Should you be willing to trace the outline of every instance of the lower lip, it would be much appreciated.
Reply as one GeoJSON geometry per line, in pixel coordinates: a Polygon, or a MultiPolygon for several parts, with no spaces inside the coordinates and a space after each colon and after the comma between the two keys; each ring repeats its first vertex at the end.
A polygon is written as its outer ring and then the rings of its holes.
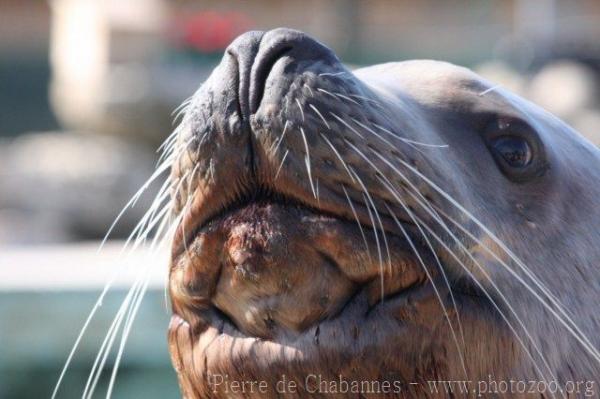
{"type": "Polygon", "coordinates": [[[262,322],[272,317],[275,324],[289,331],[302,331],[326,317],[336,316],[360,287],[367,288],[369,307],[381,301],[382,290],[388,295],[396,295],[423,281],[421,267],[416,265],[399,237],[388,235],[392,259],[400,270],[396,273],[385,273],[385,287],[381,285],[382,266],[377,260],[375,247],[366,249],[357,224],[329,216],[317,214],[303,207],[265,201],[259,201],[230,210],[202,227],[195,237],[200,245],[189,246],[189,263],[194,265],[190,271],[194,279],[207,279],[197,273],[205,273],[212,282],[201,283],[207,290],[201,296],[212,292],[210,300],[245,332],[252,336],[268,337],[271,332],[271,326],[262,322]]]}

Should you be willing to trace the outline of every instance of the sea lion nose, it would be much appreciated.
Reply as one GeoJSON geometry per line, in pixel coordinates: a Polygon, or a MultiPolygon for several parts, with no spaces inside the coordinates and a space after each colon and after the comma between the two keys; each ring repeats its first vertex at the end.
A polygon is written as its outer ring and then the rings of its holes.
{"type": "Polygon", "coordinates": [[[330,65],[340,62],[333,52],[327,47],[300,31],[283,28],[278,28],[265,33],[261,32],[249,32],[237,38],[227,49],[227,53],[235,57],[237,61],[239,72],[239,101],[244,119],[256,112],[261,102],[264,93],[266,81],[275,63],[284,57],[289,58],[288,62],[302,68],[302,64],[310,64],[317,62],[330,65]]]}
{"type": "Polygon", "coordinates": [[[236,68],[231,71],[232,75],[238,75],[231,78],[237,78],[237,95],[242,118],[248,120],[250,113],[249,97],[250,87],[250,77],[253,64],[264,32],[260,31],[251,31],[241,35],[232,42],[225,51],[225,58],[233,57],[234,61],[233,64],[236,68]]]}
{"type": "Polygon", "coordinates": [[[304,33],[300,31],[283,28],[278,28],[265,33],[261,41],[259,50],[255,58],[251,73],[250,92],[250,112],[254,114],[260,105],[265,89],[265,83],[275,63],[279,60],[284,57],[288,58],[289,64],[294,64],[297,69],[301,69],[305,66],[318,62],[325,64],[331,65],[339,62],[332,50],[304,33]]]}

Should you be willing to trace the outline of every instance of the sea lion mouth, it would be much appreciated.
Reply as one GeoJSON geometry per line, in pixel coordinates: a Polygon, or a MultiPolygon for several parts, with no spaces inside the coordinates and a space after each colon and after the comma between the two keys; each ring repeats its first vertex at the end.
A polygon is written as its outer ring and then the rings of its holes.
{"type": "MultiPolygon", "coordinates": [[[[206,383],[206,375],[192,375],[197,370],[235,374],[274,375],[272,366],[285,375],[338,369],[346,364],[346,358],[370,359],[368,363],[352,366],[357,375],[370,375],[388,362],[395,371],[402,356],[378,359],[373,348],[394,348],[395,354],[414,353],[410,348],[423,347],[446,313],[447,287],[439,276],[440,262],[415,219],[418,200],[408,196],[410,182],[400,185],[391,175],[392,164],[378,161],[378,157],[400,156],[385,125],[397,111],[385,108],[370,89],[344,67],[328,48],[296,31],[278,30],[263,34],[251,33],[239,39],[197,94],[187,116],[187,128],[177,137],[182,149],[172,170],[174,210],[180,217],[173,241],[169,284],[174,316],[170,330],[173,358],[181,377],[197,387],[206,383]],[[246,366],[239,372],[229,368],[241,358],[246,366]],[[180,345],[192,345],[182,355],[180,345]],[[177,366],[185,358],[194,364],[177,366]]],[[[405,369],[407,381],[415,370],[405,369]]]]}
{"type": "MultiPolygon", "coordinates": [[[[187,214],[182,217],[181,227],[176,230],[181,233],[176,236],[176,244],[172,253],[173,257],[177,257],[188,247],[198,234],[210,224],[215,223],[231,214],[257,204],[272,204],[291,208],[304,209],[314,214],[335,218],[351,223],[357,223],[362,230],[379,229],[382,234],[393,235],[400,235],[402,231],[414,233],[415,224],[400,211],[393,216],[388,213],[391,207],[386,210],[378,211],[380,225],[373,225],[374,220],[365,220],[371,210],[364,202],[354,200],[350,197],[346,198],[346,203],[340,202],[339,207],[344,211],[339,211],[330,207],[321,207],[320,198],[315,198],[315,202],[304,202],[302,195],[294,196],[294,192],[283,194],[272,188],[262,186],[241,193],[233,194],[231,200],[214,205],[207,200],[205,205],[201,205],[196,208],[188,210],[187,214]],[[354,219],[348,217],[348,211],[347,207],[351,207],[354,219]],[[403,227],[398,226],[399,221],[403,227]]],[[[207,196],[213,194],[209,192],[207,196]]]]}
{"type": "MultiPolygon", "coordinates": [[[[299,397],[313,397],[321,391],[307,384],[307,375],[320,375],[324,379],[371,380],[417,384],[419,394],[404,390],[397,397],[432,397],[431,381],[482,381],[490,375],[506,379],[546,377],[554,371],[561,379],[576,376],[571,364],[591,341],[576,331],[571,311],[562,311],[562,298],[572,305],[590,303],[594,289],[584,291],[585,274],[566,293],[560,278],[571,279],[569,267],[557,268],[548,276],[545,263],[558,265],[567,246],[545,247],[563,240],[559,230],[534,229],[570,219],[577,227],[582,218],[554,201],[568,198],[580,184],[564,186],[568,165],[557,162],[558,185],[551,174],[526,182],[514,180],[519,163],[512,162],[523,146],[504,145],[512,140],[533,148],[538,124],[553,143],[566,143],[564,136],[554,138],[555,123],[526,103],[524,113],[534,110],[524,126],[508,123],[521,115],[511,97],[496,93],[472,73],[461,68],[429,61],[385,64],[348,71],[328,48],[298,31],[279,29],[265,33],[251,32],[236,39],[222,61],[192,99],[168,154],[171,165],[172,208],[176,218],[169,281],[173,316],[169,331],[170,352],[185,397],[232,397],[219,379],[266,381],[270,397],[289,396],[276,388],[286,377],[297,383],[299,397]],[[581,343],[581,352],[569,341],[556,352],[545,338],[547,330],[559,327],[558,320],[581,343]],[[510,248],[515,244],[537,268],[535,273],[510,248]],[[564,355],[566,366],[558,366],[556,355],[564,355]],[[494,151],[506,161],[499,166],[494,151]]],[[[547,152],[561,160],[573,147],[547,152]]],[[[581,375],[592,369],[586,359],[578,365],[581,375]]],[[[592,197],[583,208],[591,214],[592,197]]]]}
{"type": "MultiPolygon", "coordinates": [[[[408,223],[402,223],[406,236],[401,236],[397,230],[378,230],[378,226],[362,225],[339,214],[320,209],[296,199],[265,189],[257,189],[236,198],[215,211],[195,212],[206,216],[196,219],[178,250],[174,252],[175,278],[178,270],[186,270],[188,274],[186,293],[188,300],[194,298],[195,306],[210,308],[213,320],[230,323],[245,334],[270,339],[279,334],[300,333],[325,319],[339,316],[355,295],[361,292],[366,296],[369,307],[374,307],[390,295],[396,297],[425,283],[427,278],[410,245],[420,245],[414,233],[415,225],[408,223]]],[[[182,293],[181,286],[174,291],[182,293]]]]}

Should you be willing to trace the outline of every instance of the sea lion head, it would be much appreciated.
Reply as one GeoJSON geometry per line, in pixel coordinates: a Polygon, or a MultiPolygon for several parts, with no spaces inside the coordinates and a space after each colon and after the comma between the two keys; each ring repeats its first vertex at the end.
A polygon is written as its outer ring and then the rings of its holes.
{"type": "Polygon", "coordinates": [[[488,82],[467,69],[439,61],[413,61],[383,64],[351,71],[343,66],[331,50],[301,32],[285,29],[248,33],[231,43],[219,65],[191,99],[171,150],[174,211],[179,217],[173,244],[169,289],[174,311],[169,336],[171,354],[185,397],[229,396],[225,381],[264,381],[272,395],[282,377],[297,382],[296,393],[310,395],[322,389],[319,381],[369,381],[394,387],[389,392],[407,396],[411,389],[427,397],[427,380],[484,380],[488,378],[545,381],[590,380],[599,374],[597,300],[600,293],[599,240],[600,157],[598,151],[552,115],[488,82]]]}

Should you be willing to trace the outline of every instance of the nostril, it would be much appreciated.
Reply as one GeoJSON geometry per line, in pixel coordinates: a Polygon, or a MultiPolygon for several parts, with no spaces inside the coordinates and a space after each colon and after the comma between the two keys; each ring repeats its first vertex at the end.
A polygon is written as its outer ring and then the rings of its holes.
{"type": "Polygon", "coordinates": [[[297,64],[298,68],[302,64],[310,65],[311,61],[329,64],[339,64],[339,61],[333,52],[325,46],[303,33],[299,31],[283,28],[278,28],[265,33],[261,40],[259,49],[255,57],[250,76],[250,95],[249,100],[250,110],[250,114],[255,114],[268,91],[266,84],[273,69],[279,60],[285,59],[286,67],[290,64],[297,64]]]}
{"type": "Polygon", "coordinates": [[[237,90],[237,97],[240,115],[242,119],[247,120],[249,113],[249,103],[250,78],[253,64],[259,49],[259,46],[264,33],[259,31],[251,31],[240,36],[231,43],[226,51],[226,57],[229,61],[229,70],[237,90]]]}
{"type": "Polygon", "coordinates": [[[263,99],[266,82],[272,69],[276,62],[282,58],[293,49],[293,46],[285,42],[270,48],[266,51],[259,51],[252,68],[249,97],[250,113],[252,114],[256,112],[263,99]]]}
{"type": "Polygon", "coordinates": [[[323,45],[301,32],[283,28],[279,28],[265,33],[257,31],[249,32],[237,38],[228,48],[226,53],[230,62],[230,70],[237,80],[237,90],[239,111],[243,120],[249,121],[249,117],[257,111],[265,95],[266,83],[272,70],[277,62],[283,58],[294,59],[289,62],[317,60],[327,64],[339,63],[334,53],[323,45]]]}

